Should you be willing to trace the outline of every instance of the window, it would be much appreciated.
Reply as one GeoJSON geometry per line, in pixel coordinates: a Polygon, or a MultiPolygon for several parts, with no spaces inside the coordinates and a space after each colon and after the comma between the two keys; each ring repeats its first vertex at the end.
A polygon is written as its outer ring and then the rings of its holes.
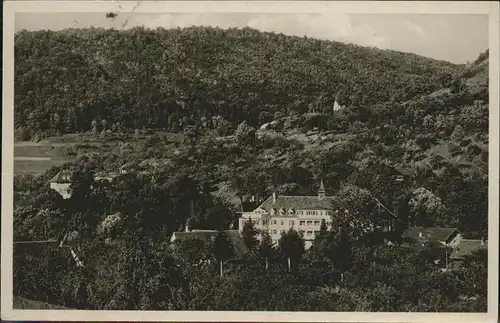
{"type": "Polygon", "coordinates": [[[294,221],[292,220],[290,220],[289,223],[290,226],[293,226],[294,225],[294,221]]]}
{"type": "Polygon", "coordinates": [[[272,220],[272,224],[275,225],[277,224],[277,221],[276,220],[272,220]]]}
{"type": "Polygon", "coordinates": [[[272,234],[277,234],[277,230],[273,229],[275,230],[272,230],[272,234]]]}
{"type": "Polygon", "coordinates": [[[285,234],[287,232],[285,230],[281,230],[280,232],[281,234],[285,234]]]}
{"type": "Polygon", "coordinates": [[[319,234],[319,231],[314,231],[314,234],[317,235],[319,234]]]}
{"type": "Polygon", "coordinates": [[[282,220],[280,221],[281,225],[284,225],[284,221],[282,220]]]}
{"type": "Polygon", "coordinates": [[[307,231],[307,235],[310,236],[312,235],[312,231],[307,231]]]}
{"type": "Polygon", "coordinates": [[[312,225],[313,221],[307,221],[307,225],[312,225]]]}
{"type": "Polygon", "coordinates": [[[314,221],[314,225],[320,225],[320,221],[314,221]]]}
{"type": "Polygon", "coordinates": [[[263,220],[263,225],[267,225],[268,224],[268,220],[263,220]]]}
{"type": "Polygon", "coordinates": [[[300,220],[299,225],[305,225],[305,221],[301,221],[300,220]]]}

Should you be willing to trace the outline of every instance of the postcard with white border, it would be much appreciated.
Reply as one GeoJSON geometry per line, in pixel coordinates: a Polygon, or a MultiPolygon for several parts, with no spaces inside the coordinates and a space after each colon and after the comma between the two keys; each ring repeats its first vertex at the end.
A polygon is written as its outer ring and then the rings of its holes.
{"type": "Polygon", "coordinates": [[[310,322],[496,322],[498,313],[499,115],[499,3],[490,1],[49,1],[5,1],[3,16],[3,86],[1,304],[1,320],[72,321],[310,322]]]}

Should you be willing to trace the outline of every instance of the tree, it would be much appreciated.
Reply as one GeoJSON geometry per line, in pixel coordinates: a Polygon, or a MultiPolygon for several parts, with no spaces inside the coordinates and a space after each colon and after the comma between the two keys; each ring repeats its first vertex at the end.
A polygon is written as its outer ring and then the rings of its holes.
{"type": "Polygon", "coordinates": [[[321,220],[321,224],[319,232],[315,237],[313,245],[313,249],[316,257],[319,258],[329,258],[329,250],[333,242],[332,239],[332,234],[328,230],[325,219],[321,220]]]}
{"type": "Polygon", "coordinates": [[[101,122],[102,130],[102,131],[106,131],[107,121],[104,119],[103,118],[101,122]]]}
{"type": "Polygon", "coordinates": [[[451,136],[452,139],[459,142],[464,138],[465,134],[463,127],[459,125],[456,125],[451,136]]]}
{"type": "Polygon", "coordinates": [[[212,248],[212,252],[215,258],[218,262],[220,266],[220,275],[223,276],[223,262],[226,261],[232,257],[234,253],[234,251],[231,240],[225,231],[219,230],[213,242],[212,248]]]}
{"type": "Polygon", "coordinates": [[[246,246],[247,250],[250,254],[254,252],[256,249],[259,243],[257,237],[258,232],[255,227],[253,221],[249,220],[247,220],[244,225],[242,231],[241,235],[242,235],[244,245],[246,246]]]}
{"type": "Polygon", "coordinates": [[[254,144],[255,142],[255,137],[256,133],[255,129],[247,124],[246,121],[242,121],[244,122],[240,123],[235,132],[235,135],[237,139],[240,143],[247,144],[254,144]]]}
{"type": "Polygon", "coordinates": [[[370,192],[366,189],[361,188],[355,185],[349,184],[345,184],[339,191],[333,203],[332,228],[336,228],[341,225],[344,228],[349,228],[349,233],[356,239],[368,232],[372,230],[378,219],[376,213],[374,212],[376,203],[370,192]]]}
{"type": "Polygon", "coordinates": [[[267,230],[264,230],[262,234],[261,243],[260,241],[259,250],[260,255],[265,261],[265,265],[267,271],[269,265],[269,261],[275,254],[275,250],[274,245],[270,236],[267,230]]]}
{"type": "Polygon", "coordinates": [[[467,292],[470,296],[477,297],[486,298],[487,294],[488,261],[488,254],[486,249],[480,249],[475,251],[471,254],[467,256],[465,260],[464,277],[465,280],[468,284],[468,288],[467,292]]]}
{"type": "Polygon", "coordinates": [[[420,187],[412,192],[412,196],[409,202],[410,207],[412,212],[414,216],[412,223],[413,225],[422,226],[431,226],[436,224],[442,221],[443,216],[445,213],[445,207],[442,202],[440,198],[424,187],[420,187]]]}
{"type": "Polygon", "coordinates": [[[190,125],[189,125],[184,128],[184,135],[188,143],[193,143],[200,134],[198,128],[194,126],[190,125]]]}
{"type": "Polygon", "coordinates": [[[305,243],[304,239],[300,236],[298,232],[292,229],[287,232],[282,234],[279,241],[279,249],[281,253],[285,258],[288,262],[288,267],[290,271],[292,268],[297,268],[300,260],[305,250],[305,243]]]}
{"type": "Polygon", "coordinates": [[[93,119],[91,124],[92,134],[95,135],[96,135],[98,131],[97,126],[97,122],[94,118],[94,121],[93,119]]]}
{"type": "Polygon", "coordinates": [[[220,116],[213,118],[213,122],[215,131],[218,136],[228,136],[231,132],[231,123],[226,120],[220,116]]]}

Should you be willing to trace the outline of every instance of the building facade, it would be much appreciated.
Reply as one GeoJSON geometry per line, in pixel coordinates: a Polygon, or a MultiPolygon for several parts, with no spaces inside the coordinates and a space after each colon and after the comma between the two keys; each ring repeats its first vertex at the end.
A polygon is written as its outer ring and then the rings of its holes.
{"type": "MultiPolygon", "coordinates": [[[[328,228],[331,228],[331,224],[332,212],[347,212],[347,210],[336,207],[334,198],[326,195],[323,183],[322,181],[317,196],[279,196],[274,193],[254,210],[250,212],[240,212],[241,216],[239,220],[239,231],[241,232],[246,221],[251,220],[259,232],[267,231],[276,245],[282,234],[289,230],[293,229],[301,233],[306,243],[306,248],[310,247],[315,237],[319,232],[322,221],[326,222],[328,228]]],[[[259,234],[259,240],[262,234],[259,234]]]]}
{"type": "MultiPolygon", "coordinates": [[[[62,170],[57,174],[50,180],[49,179],[49,184],[50,188],[54,190],[60,194],[64,199],[69,199],[72,195],[71,185],[72,181],[73,173],[71,170],[66,169],[62,170]]],[[[95,181],[101,181],[105,180],[110,181],[118,175],[111,173],[103,174],[97,174],[93,177],[95,181]]]]}
{"type": "Polygon", "coordinates": [[[54,190],[60,194],[64,199],[67,199],[71,197],[71,190],[70,185],[71,187],[72,172],[69,170],[62,170],[57,174],[50,180],[49,181],[50,188],[54,190]]]}

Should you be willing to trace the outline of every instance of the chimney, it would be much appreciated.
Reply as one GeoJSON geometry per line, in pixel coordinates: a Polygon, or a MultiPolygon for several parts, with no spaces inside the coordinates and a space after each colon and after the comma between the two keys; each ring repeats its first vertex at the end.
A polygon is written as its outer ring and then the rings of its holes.
{"type": "Polygon", "coordinates": [[[276,194],[277,193],[273,192],[273,203],[276,203],[276,194]]]}
{"type": "Polygon", "coordinates": [[[185,232],[191,232],[190,222],[189,218],[188,220],[186,220],[185,228],[185,232]]]}
{"type": "Polygon", "coordinates": [[[321,180],[320,187],[318,191],[318,199],[321,200],[326,197],[326,192],[324,186],[323,180],[321,180]]]}

